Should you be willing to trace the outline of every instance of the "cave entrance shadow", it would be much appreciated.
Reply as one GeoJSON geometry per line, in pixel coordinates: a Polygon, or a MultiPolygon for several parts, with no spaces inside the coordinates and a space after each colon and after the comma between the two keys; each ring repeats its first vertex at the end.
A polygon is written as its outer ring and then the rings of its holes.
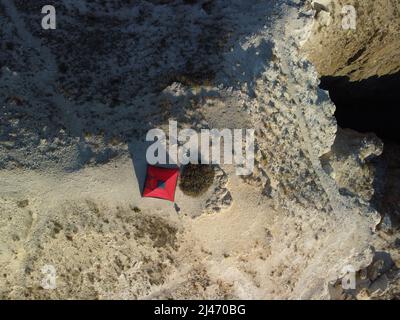
{"type": "Polygon", "coordinates": [[[399,228],[400,224],[400,166],[398,162],[400,151],[399,109],[400,105],[400,72],[380,77],[374,77],[358,82],[351,82],[348,77],[321,77],[321,88],[328,91],[332,100],[336,106],[336,118],[339,126],[343,128],[349,128],[359,132],[368,133],[373,132],[384,141],[384,152],[381,156],[372,160],[375,168],[374,193],[371,203],[383,217],[389,219],[389,224],[383,219],[379,227],[399,228]]]}
{"type": "Polygon", "coordinates": [[[143,194],[143,190],[146,176],[147,165],[146,154],[147,148],[150,146],[151,142],[142,141],[138,140],[138,141],[131,142],[128,144],[128,148],[133,167],[135,173],[140,194],[141,195],[143,194]]]}
{"type": "Polygon", "coordinates": [[[348,77],[322,77],[320,87],[325,90],[329,91],[332,100],[336,106],[336,118],[340,127],[353,129],[359,132],[374,132],[379,137],[384,140],[391,140],[400,143],[399,117],[398,119],[400,104],[400,72],[395,74],[379,77],[374,77],[358,82],[351,82],[348,77]]]}

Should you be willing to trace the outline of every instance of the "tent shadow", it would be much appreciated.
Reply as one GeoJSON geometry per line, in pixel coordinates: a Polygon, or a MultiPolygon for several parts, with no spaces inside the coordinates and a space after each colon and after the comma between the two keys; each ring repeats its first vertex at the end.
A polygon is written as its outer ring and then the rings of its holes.
{"type": "MultiPolygon", "coordinates": [[[[137,180],[139,190],[141,195],[143,195],[148,163],[146,156],[147,151],[148,147],[154,143],[153,141],[138,140],[128,143],[128,148],[130,156],[133,166],[137,180]]],[[[171,157],[165,148],[160,148],[158,152],[165,152],[167,156],[167,163],[158,163],[154,165],[167,168],[175,168],[180,167],[176,164],[170,163],[170,159],[171,157]]]]}
{"type": "Polygon", "coordinates": [[[128,144],[128,149],[135,173],[137,179],[138,187],[141,196],[143,193],[146,176],[147,165],[146,154],[147,148],[153,143],[151,142],[142,141],[138,140],[139,141],[133,141],[128,144]]]}

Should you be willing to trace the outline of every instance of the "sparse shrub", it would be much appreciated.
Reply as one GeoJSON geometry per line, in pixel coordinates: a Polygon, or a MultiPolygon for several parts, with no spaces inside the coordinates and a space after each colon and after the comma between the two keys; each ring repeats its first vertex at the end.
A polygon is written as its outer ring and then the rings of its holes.
{"type": "Polygon", "coordinates": [[[136,206],[133,208],[133,211],[136,213],[140,213],[141,211],[141,209],[136,206]]]}
{"type": "Polygon", "coordinates": [[[112,136],[109,140],[109,144],[113,146],[116,146],[120,144],[121,143],[121,139],[117,136],[112,136]]]}
{"type": "Polygon", "coordinates": [[[86,131],[83,133],[85,139],[91,139],[93,136],[94,135],[90,132],[86,131]]]}
{"type": "Polygon", "coordinates": [[[20,208],[24,208],[28,206],[29,204],[29,200],[25,199],[26,200],[22,200],[17,202],[17,206],[20,208]]]}
{"type": "Polygon", "coordinates": [[[205,193],[213,183],[215,174],[214,168],[210,165],[198,164],[190,164],[184,167],[180,180],[180,188],[184,194],[194,197],[197,197],[205,193]]]}
{"type": "Polygon", "coordinates": [[[213,81],[215,77],[215,72],[210,70],[207,70],[203,72],[190,73],[186,73],[179,75],[176,77],[176,81],[177,81],[188,87],[198,88],[202,86],[212,86],[213,81]]]}

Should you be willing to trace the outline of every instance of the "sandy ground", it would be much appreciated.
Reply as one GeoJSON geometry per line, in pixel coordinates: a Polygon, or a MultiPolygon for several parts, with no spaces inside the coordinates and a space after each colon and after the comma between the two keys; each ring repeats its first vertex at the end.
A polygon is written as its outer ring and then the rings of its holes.
{"type": "MultiPolygon", "coordinates": [[[[182,211],[177,214],[172,203],[155,199],[142,199],[137,184],[133,166],[129,159],[122,159],[105,166],[85,169],[76,174],[72,173],[62,175],[37,172],[1,172],[2,199],[1,205],[9,214],[10,220],[17,219],[18,229],[10,231],[14,241],[3,237],[1,245],[3,270],[24,270],[33,257],[44,262],[57,261],[57,257],[53,257],[46,252],[38,252],[37,246],[51,247],[51,252],[68,252],[70,245],[65,239],[67,230],[62,228],[57,234],[43,238],[40,230],[47,221],[57,219],[62,226],[75,222],[75,217],[67,211],[76,204],[85,203],[112,211],[122,208],[140,208],[142,215],[163,219],[180,230],[179,249],[174,253],[175,265],[168,276],[172,278],[149,295],[156,295],[160,289],[166,294],[175,294],[170,288],[176,282],[186,282],[187,273],[193,272],[193,267],[207,269],[208,276],[215,282],[225,283],[229,288],[229,293],[238,298],[267,298],[269,293],[264,282],[269,271],[265,266],[270,250],[271,231],[267,228],[273,224],[275,211],[260,193],[234,175],[228,186],[235,200],[232,207],[216,215],[205,214],[195,219],[191,218],[201,214],[203,198],[194,200],[177,189],[176,202],[182,211]]],[[[47,293],[38,289],[40,284],[28,281],[26,274],[22,273],[13,279],[18,283],[29,283],[36,297],[47,293]]],[[[85,246],[96,248],[96,239],[88,238],[85,246]]],[[[68,269],[68,265],[54,265],[60,272],[59,276],[68,269]]],[[[3,277],[3,285],[16,274],[5,273],[3,277]]],[[[18,289],[8,286],[2,286],[4,293],[18,289]]],[[[103,251],[112,251],[112,248],[99,248],[103,251]]],[[[79,230],[76,237],[85,237],[79,230]]],[[[76,224],[78,228],[87,228],[87,226],[76,224]]],[[[109,217],[106,210],[103,217],[109,217]]],[[[69,285],[64,282],[61,287],[69,285]]],[[[117,296],[122,292],[114,292],[117,296]]],[[[111,213],[109,219],[114,218],[111,213]]],[[[98,251],[96,255],[103,255],[98,251]]]]}

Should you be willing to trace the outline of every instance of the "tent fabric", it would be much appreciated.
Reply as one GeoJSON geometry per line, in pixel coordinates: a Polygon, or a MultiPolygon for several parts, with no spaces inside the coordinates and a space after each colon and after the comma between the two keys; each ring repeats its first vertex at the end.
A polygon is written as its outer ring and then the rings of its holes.
{"type": "Polygon", "coordinates": [[[179,168],[173,168],[173,169],[154,166],[152,165],[148,165],[143,196],[144,197],[158,198],[168,200],[174,202],[176,185],[179,174],[179,168]]]}

